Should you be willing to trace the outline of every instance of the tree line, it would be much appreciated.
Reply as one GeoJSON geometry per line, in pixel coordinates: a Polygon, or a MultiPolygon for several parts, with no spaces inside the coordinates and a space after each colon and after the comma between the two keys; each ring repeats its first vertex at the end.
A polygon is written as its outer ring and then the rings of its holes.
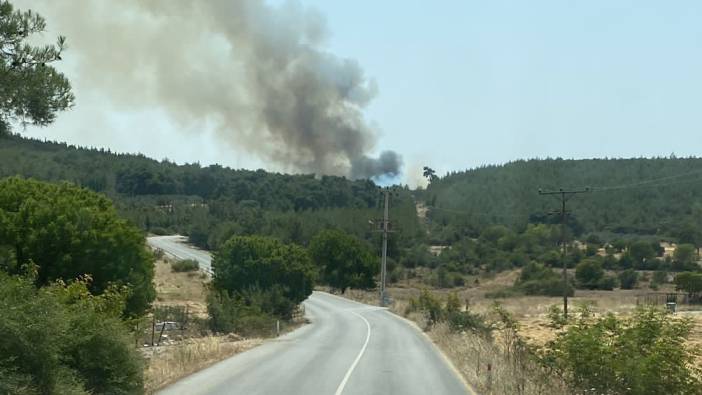
{"type": "Polygon", "coordinates": [[[609,234],[659,235],[678,238],[685,243],[702,244],[702,202],[698,199],[702,194],[702,158],[671,158],[603,159],[574,160],[554,159],[519,160],[502,165],[484,166],[460,172],[450,172],[443,177],[424,171],[432,179],[426,190],[417,191],[418,196],[428,204],[433,237],[437,243],[449,243],[465,235],[474,237],[487,226],[499,224],[515,229],[523,229],[530,223],[558,223],[560,217],[548,214],[559,207],[560,202],[547,196],[539,196],[539,191],[590,187],[591,193],[578,195],[568,203],[568,227],[576,235],[598,232],[609,234]]]}

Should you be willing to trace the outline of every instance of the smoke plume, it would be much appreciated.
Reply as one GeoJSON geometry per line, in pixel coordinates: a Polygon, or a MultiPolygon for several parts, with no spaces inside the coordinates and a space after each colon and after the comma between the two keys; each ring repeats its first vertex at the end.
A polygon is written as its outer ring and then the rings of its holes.
{"type": "Polygon", "coordinates": [[[82,84],[104,91],[119,106],[132,109],[155,107],[162,109],[169,117],[184,125],[212,125],[223,143],[247,150],[264,159],[291,170],[365,178],[398,174],[403,160],[395,153],[388,150],[376,158],[368,155],[375,149],[376,135],[364,118],[363,109],[376,94],[376,84],[368,80],[356,61],[335,56],[324,49],[328,33],[324,18],[316,12],[293,2],[277,7],[255,0],[170,1],[166,0],[77,1],[64,2],[18,1],[19,8],[32,8],[47,18],[51,31],[67,36],[69,47],[66,57],[75,57],[82,84]]]}

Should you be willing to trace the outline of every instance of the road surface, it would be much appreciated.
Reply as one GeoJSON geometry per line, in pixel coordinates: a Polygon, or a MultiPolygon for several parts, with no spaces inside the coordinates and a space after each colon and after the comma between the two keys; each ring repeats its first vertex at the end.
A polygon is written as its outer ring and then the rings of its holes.
{"type": "Polygon", "coordinates": [[[209,252],[198,249],[188,244],[186,236],[174,235],[169,236],[155,236],[147,238],[147,243],[151,246],[162,250],[169,255],[181,260],[190,259],[198,261],[201,270],[211,275],[211,256],[209,252]]]}
{"type": "MultiPolygon", "coordinates": [[[[160,391],[160,395],[183,394],[240,394],[251,395],[260,394],[349,395],[394,394],[411,395],[470,394],[470,391],[436,348],[415,326],[384,309],[351,301],[327,293],[315,292],[304,303],[310,324],[253,349],[223,361],[183,379],[160,391]]],[[[203,251],[190,251],[190,255],[183,253],[187,246],[162,237],[157,240],[150,239],[150,243],[174,255],[196,259],[202,257],[203,251]],[[168,250],[174,245],[176,250],[168,250]]]]}

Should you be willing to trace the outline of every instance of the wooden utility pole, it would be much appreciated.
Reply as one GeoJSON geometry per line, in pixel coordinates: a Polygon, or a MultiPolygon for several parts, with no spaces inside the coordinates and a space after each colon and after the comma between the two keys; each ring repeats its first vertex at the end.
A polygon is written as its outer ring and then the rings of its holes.
{"type": "Polygon", "coordinates": [[[547,191],[545,192],[540,189],[538,191],[540,195],[556,195],[560,197],[561,203],[561,209],[557,212],[560,216],[561,230],[560,240],[562,244],[562,250],[561,254],[562,266],[563,288],[563,308],[564,318],[567,318],[568,314],[568,280],[567,273],[566,250],[565,230],[566,228],[566,217],[567,213],[566,208],[566,202],[573,196],[577,194],[590,192],[589,187],[581,190],[572,190],[568,191],[561,188],[557,191],[547,191]]]}

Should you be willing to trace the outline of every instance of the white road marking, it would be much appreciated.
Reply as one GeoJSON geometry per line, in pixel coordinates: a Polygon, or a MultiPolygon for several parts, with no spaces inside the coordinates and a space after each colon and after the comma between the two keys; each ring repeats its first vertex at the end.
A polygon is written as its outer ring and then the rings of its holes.
{"type": "Polygon", "coordinates": [[[369,323],[367,319],[358,313],[352,311],[352,313],[356,315],[362,319],[365,323],[367,327],[367,334],[365,342],[356,358],[346,373],[342,381],[339,385],[334,395],[341,395],[347,382],[351,375],[364,353],[368,345],[370,339],[371,333],[371,328],[369,323]]]}

